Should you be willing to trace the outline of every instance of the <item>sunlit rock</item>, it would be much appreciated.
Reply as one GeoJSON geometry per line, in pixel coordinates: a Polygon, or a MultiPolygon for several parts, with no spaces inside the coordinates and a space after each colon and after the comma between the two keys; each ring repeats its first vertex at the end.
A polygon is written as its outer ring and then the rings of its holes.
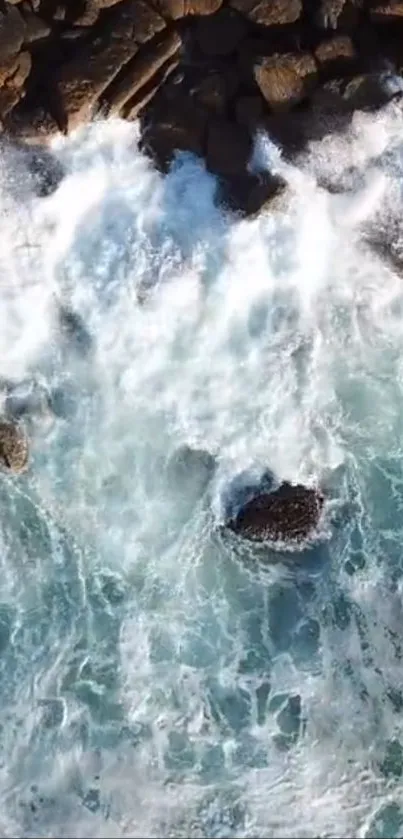
{"type": "Polygon", "coordinates": [[[293,485],[286,482],[274,491],[261,493],[249,500],[240,508],[235,517],[228,522],[228,526],[232,531],[249,540],[259,542],[272,540],[291,541],[303,541],[312,535],[318,524],[324,500],[322,494],[316,489],[306,487],[302,485],[293,485]]]}
{"type": "Polygon", "coordinates": [[[8,471],[17,474],[25,470],[28,464],[29,454],[29,444],[28,439],[22,426],[18,423],[4,422],[0,422],[0,468],[4,471],[8,471]]]}

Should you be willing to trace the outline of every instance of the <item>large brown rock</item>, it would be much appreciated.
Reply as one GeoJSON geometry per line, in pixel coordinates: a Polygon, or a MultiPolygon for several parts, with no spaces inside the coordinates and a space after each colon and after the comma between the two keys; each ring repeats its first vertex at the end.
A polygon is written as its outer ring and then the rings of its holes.
{"type": "Polygon", "coordinates": [[[289,54],[276,54],[272,56],[264,57],[255,65],[255,78],[263,96],[273,110],[287,109],[303,100],[312,89],[316,80],[317,72],[315,61],[309,53],[289,54]]]}
{"type": "Polygon", "coordinates": [[[22,426],[16,423],[6,422],[0,422],[0,468],[4,471],[11,472],[15,474],[20,473],[26,469],[29,457],[29,446],[27,437],[22,426]]]}
{"type": "Polygon", "coordinates": [[[216,13],[220,9],[223,4],[223,0],[184,0],[185,5],[184,6],[185,15],[210,15],[216,13]]]}
{"type": "Polygon", "coordinates": [[[206,56],[226,56],[234,52],[247,32],[247,24],[240,15],[228,8],[223,8],[213,16],[201,18],[196,25],[196,37],[201,50],[206,56]]]}
{"type": "Polygon", "coordinates": [[[176,20],[185,16],[185,0],[150,0],[150,4],[164,17],[169,20],[176,20]]]}
{"type": "Polygon", "coordinates": [[[292,23],[296,21],[300,18],[302,11],[302,0],[230,0],[230,5],[243,14],[256,24],[267,26],[286,24],[292,23]]]}
{"type": "Polygon", "coordinates": [[[213,14],[219,10],[223,4],[223,0],[150,0],[150,4],[163,16],[169,20],[176,20],[184,17],[188,15],[209,15],[213,14]]]}
{"type": "Polygon", "coordinates": [[[228,527],[234,532],[251,541],[259,542],[276,540],[287,541],[303,541],[312,536],[318,525],[324,501],[322,494],[318,490],[308,488],[302,485],[292,485],[284,482],[276,491],[262,494],[247,502],[239,511],[235,518],[228,523],[228,527]]]}
{"type": "Polygon", "coordinates": [[[168,58],[157,72],[152,78],[149,83],[140,88],[130,99],[122,110],[121,116],[128,120],[135,120],[146,106],[154,97],[158,91],[168,80],[178,66],[178,55],[174,54],[168,58]]]}
{"type": "Polygon", "coordinates": [[[15,66],[12,73],[4,82],[0,90],[0,114],[3,119],[19,101],[24,94],[24,85],[31,69],[32,62],[30,53],[25,51],[18,55],[15,66]]]}
{"type": "Polygon", "coordinates": [[[115,14],[111,16],[106,34],[101,42],[96,39],[82,47],[77,56],[62,66],[58,80],[58,86],[61,102],[61,113],[60,117],[62,130],[70,130],[91,117],[99,98],[123,68],[138,52],[139,46],[149,40],[166,26],[165,21],[142,0],[129,0],[116,7],[115,14]]]}
{"type": "Polygon", "coordinates": [[[162,33],[160,40],[149,47],[145,46],[141,50],[124,69],[124,74],[120,76],[110,85],[105,94],[105,100],[108,104],[110,113],[114,114],[119,113],[129,100],[133,98],[144,86],[148,84],[161,68],[181,48],[181,39],[178,33],[173,30],[162,33]]]}

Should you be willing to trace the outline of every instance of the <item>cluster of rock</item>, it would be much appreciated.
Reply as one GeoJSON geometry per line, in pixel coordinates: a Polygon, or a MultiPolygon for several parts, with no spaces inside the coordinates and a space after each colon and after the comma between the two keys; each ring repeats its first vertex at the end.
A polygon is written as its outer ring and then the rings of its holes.
{"type": "Polygon", "coordinates": [[[176,149],[192,151],[205,159],[208,169],[221,177],[221,199],[251,215],[283,188],[280,181],[267,175],[262,179],[246,171],[256,129],[262,126],[290,152],[298,151],[313,132],[328,131],[336,118],[347,120],[356,107],[378,107],[389,95],[378,81],[380,71],[400,72],[403,29],[403,3],[399,0],[3,0],[0,9],[0,119],[4,130],[21,139],[37,142],[59,131],[66,132],[96,115],[118,115],[129,120],[141,117],[143,145],[163,171],[167,168],[176,149]]]}

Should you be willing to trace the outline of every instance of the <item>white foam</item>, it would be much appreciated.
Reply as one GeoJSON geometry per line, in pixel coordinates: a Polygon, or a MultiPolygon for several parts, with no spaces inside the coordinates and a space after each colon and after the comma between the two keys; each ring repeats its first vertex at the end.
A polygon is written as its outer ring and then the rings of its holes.
{"type": "Polygon", "coordinates": [[[269,159],[290,184],[288,200],[253,221],[233,221],[214,207],[214,182],[200,162],[184,154],[164,181],[136,149],[137,127],[119,122],[99,123],[53,145],[68,174],[52,197],[16,196],[6,177],[0,184],[2,236],[0,303],[5,322],[0,334],[0,376],[21,378],[35,370],[48,385],[71,386],[73,411],[35,439],[32,472],[18,483],[5,482],[1,539],[4,602],[11,611],[12,638],[0,662],[4,668],[2,712],[9,731],[2,745],[8,780],[0,783],[6,830],[24,835],[280,835],[360,835],[390,791],[376,766],[387,740],[399,735],[401,722],[383,698],[384,685],[400,681],[389,632],[401,636],[399,587],[395,594],[395,612],[390,615],[387,569],[377,565],[388,537],[386,493],[391,492],[398,511],[402,396],[403,292],[400,278],[361,242],[361,226],[386,207],[390,187],[398,204],[400,114],[394,108],[380,117],[357,117],[349,136],[323,140],[297,167],[286,164],[271,144],[260,138],[253,165],[261,168],[269,159]],[[342,515],[345,498],[356,504],[343,527],[335,525],[312,599],[279,569],[266,578],[245,569],[214,538],[222,489],[234,475],[249,467],[268,467],[283,479],[322,483],[336,492],[331,515],[342,515]],[[280,751],[272,738],[279,730],[274,711],[258,722],[255,691],[263,679],[271,681],[272,693],[300,693],[306,733],[288,750],[280,751]],[[183,443],[215,453],[218,463],[212,499],[190,485],[185,491],[166,470],[167,459],[183,443]],[[65,349],[55,331],[55,298],[61,298],[80,313],[93,339],[93,351],[85,358],[65,349]],[[330,196],[315,180],[353,165],[368,184],[353,196],[330,196]],[[341,593],[365,616],[372,659],[368,664],[353,606],[345,627],[323,614],[341,593]],[[242,719],[245,692],[252,692],[250,721],[231,725],[209,706],[211,692],[229,691],[242,719]],[[319,647],[307,658],[299,657],[298,634],[307,618],[321,622],[319,647]],[[351,579],[342,569],[359,531],[367,569],[351,579]],[[59,721],[46,729],[38,700],[63,698],[59,721]],[[105,573],[120,581],[125,597],[122,606],[105,595],[105,573]],[[254,643],[265,658],[249,671],[243,664],[254,643]],[[201,767],[216,748],[218,765],[202,782],[201,767]],[[387,462],[377,506],[375,466],[387,462]],[[87,796],[95,786],[101,799],[99,809],[87,796]],[[239,755],[255,749],[257,763],[239,755]]]}

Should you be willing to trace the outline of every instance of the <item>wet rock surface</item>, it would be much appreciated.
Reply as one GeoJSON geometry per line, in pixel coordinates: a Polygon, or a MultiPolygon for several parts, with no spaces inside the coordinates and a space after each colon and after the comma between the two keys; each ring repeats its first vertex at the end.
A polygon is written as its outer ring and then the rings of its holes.
{"type": "Polygon", "coordinates": [[[234,518],[227,523],[228,529],[248,540],[258,542],[277,540],[299,542],[307,539],[312,536],[318,524],[323,506],[324,498],[318,490],[299,485],[294,485],[284,482],[279,488],[269,492],[265,492],[250,499],[242,506],[234,518]]]}
{"type": "Polygon", "coordinates": [[[0,470],[17,474],[25,470],[28,464],[29,454],[29,445],[27,436],[22,425],[16,422],[0,421],[0,470]]]}

